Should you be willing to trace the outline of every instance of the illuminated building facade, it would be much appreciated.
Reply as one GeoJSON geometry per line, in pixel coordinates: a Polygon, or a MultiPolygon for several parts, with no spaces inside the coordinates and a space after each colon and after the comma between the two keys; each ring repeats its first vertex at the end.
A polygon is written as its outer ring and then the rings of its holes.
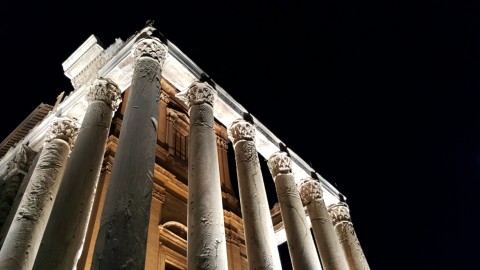
{"type": "Polygon", "coordinates": [[[287,242],[292,267],[296,269],[369,269],[351,222],[348,207],[342,194],[283,143],[220,86],[150,24],[124,41],[118,39],[105,49],[93,34],[63,63],[64,74],[72,81],[73,91],[66,96],[60,94],[54,106],[42,104],[27,117],[0,145],[1,217],[1,232],[0,269],[282,269],[280,256],[277,246],[287,242]],[[268,205],[267,193],[275,193],[278,200],[272,208],[268,205]],[[264,181],[275,181],[275,190],[266,190],[264,181]],[[271,174],[263,174],[260,166],[266,166],[271,174]]]}

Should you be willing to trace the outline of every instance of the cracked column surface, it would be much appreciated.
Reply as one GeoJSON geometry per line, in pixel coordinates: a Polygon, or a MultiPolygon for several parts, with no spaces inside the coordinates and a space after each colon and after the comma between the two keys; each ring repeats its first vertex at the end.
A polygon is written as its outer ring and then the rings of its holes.
{"type": "Polygon", "coordinates": [[[248,263],[250,269],[280,269],[282,268],[274,233],[274,229],[271,216],[257,151],[255,145],[255,128],[253,124],[242,119],[238,119],[233,122],[229,129],[229,135],[230,139],[233,143],[234,147],[238,184],[244,227],[248,263]]]}
{"type": "Polygon", "coordinates": [[[46,136],[44,147],[27,186],[9,230],[5,239],[4,244],[0,252],[0,269],[5,270],[31,270],[40,245],[58,190],[65,168],[69,153],[78,130],[78,125],[71,119],[66,117],[64,118],[59,118],[53,121],[50,129],[46,136]]]}
{"type": "Polygon", "coordinates": [[[348,206],[345,202],[342,202],[328,206],[328,211],[332,219],[333,225],[335,229],[342,247],[348,264],[350,269],[363,270],[369,270],[370,268],[365,257],[354,229],[353,225],[351,221],[350,214],[348,206]]]}
{"type": "Polygon", "coordinates": [[[100,78],[92,83],[86,95],[86,99],[89,103],[73,149],[66,167],[63,179],[43,237],[42,244],[40,248],[34,265],[34,269],[62,270],[75,268],[83,243],[87,227],[89,216],[93,202],[95,189],[102,165],[105,147],[114,111],[119,107],[121,93],[116,84],[108,79],[100,78]]]}
{"type": "Polygon", "coordinates": [[[188,241],[187,253],[188,269],[228,269],[227,255],[221,187],[216,140],[214,127],[213,103],[216,96],[216,90],[206,82],[195,82],[184,92],[177,94],[179,98],[183,99],[189,107],[190,123],[190,130],[188,150],[188,217],[187,222],[188,232],[187,243],[188,241]]]}
{"type": "Polygon", "coordinates": [[[337,235],[323,198],[323,193],[321,183],[317,180],[309,177],[302,180],[299,184],[299,193],[303,204],[307,209],[309,217],[311,221],[313,233],[323,266],[323,269],[328,270],[340,270],[349,269],[337,235]]]}
{"type": "Polygon", "coordinates": [[[121,128],[117,150],[115,154],[110,180],[102,212],[100,226],[95,245],[91,269],[116,269],[143,270],[145,263],[147,238],[151,201],[156,148],[157,144],[157,131],[159,104],[161,91],[160,83],[162,70],[168,47],[152,34],[157,30],[150,26],[142,30],[134,44],[133,53],[135,63],[130,91],[121,128]]]}
{"type": "Polygon", "coordinates": [[[0,181],[3,181],[2,188],[0,192],[0,250],[2,246],[4,237],[8,231],[19,202],[20,196],[24,193],[25,187],[29,180],[28,173],[33,161],[37,154],[38,153],[25,144],[22,144],[17,152],[7,164],[7,168],[0,174],[0,181]]]}
{"type": "Polygon", "coordinates": [[[286,235],[288,248],[292,264],[294,269],[303,270],[313,270],[322,269],[310,229],[307,224],[307,218],[296,185],[292,170],[291,160],[286,152],[281,151],[273,154],[268,160],[267,164],[274,180],[279,204],[286,235]]]}

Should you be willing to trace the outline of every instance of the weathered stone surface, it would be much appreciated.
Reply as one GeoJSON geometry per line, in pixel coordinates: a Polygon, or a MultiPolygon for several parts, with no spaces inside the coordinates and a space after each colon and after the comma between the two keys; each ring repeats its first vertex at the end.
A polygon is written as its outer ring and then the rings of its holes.
{"type": "Polygon", "coordinates": [[[190,123],[188,175],[188,218],[187,222],[188,232],[188,246],[187,253],[188,269],[228,269],[227,253],[221,190],[216,139],[214,128],[214,120],[212,102],[217,92],[209,84],[202,82],[196,82],[183,93],[179,95],[189,106],[190,123]]]}
{"type": "Polygon", "coordinates": [[[6,236],[3,247],[0,251],[0,269],[11,270],[23,269],[28,270],[32,269],[33,265],[41,240],[44,231],[52,209],[64,171],[66,162],[72,145],[79,128],[72,119],[62,118],[52,123],[50,130],[45,141],[45,145],[20,204],[15,217],[6,236]]]}
{"type": "Polygon", "coordinates": [[[321,184],[318,180],[310,178],[304,178],[298,185],[302,203],[306,206],[311,223],[313,232],[324,270],[338,270],[349,269],[337,235],[334,228],[323,198],[323,193],[321,184]]]}
{"type": "Polygon", "coordinates": [[[354,269],[369,270],[370,268],[364,254],[350,218],[350,212],[347,204],[341,201],[340,203],[328,206],[328,211],[332,219],[333,224],[346,257],[350,269],[354,269]]]}
{"type": "Polygon", "coordinates": [[[158,114],[161,89],[160,85],[162,61],[165,57],[166,47],[153,37],[149,36],[153,30],[148,27],[137,41],[134,53],[137,60],[135,64],[131,87],[120,132],[118,146],[102,213],[101,223],[96,242],[91,269],[122,269],[143,270],[145,263],[147,235],[152,192],[152,180],[155,161],[155,153],[157,140],[158,114]]]}
{"type": "Polygon", "coordinates": [[[106,143],[112,119],[112,110],[117,109],[120,102],[120,91],[114,82],[101,78],[92,83],[87,95],[89,104],[73,149],[71,153],[51,216],[46,228],[42,242],[33,269],[48,269],[53,270],[72,269],[76,264],[86,231],[89,215],[93,202],[95,188],[101,168],[106,143]]]}
{"type": "Polygon", "coordinates": [[[255,135],[255,130],[253,125],[244,120],[236,120],[229,129],[229,137],[234,144],[236,167],[240,199],[241,203],[242,215],[244,222],[245,238],[249,264],[250,269],[281,269],[282,267],[276,243],[272,221],[264,183],[259,161],[258,154],[256,150],[254,141],[255,135]]]}
{"type": "Polygon", "coordinates": [[[275,152],[268,160],[268,167],[274,179],[278,200],[280,207],[282,219],[285,227],[288,248],[292,263],[294,269],[322,269],[316,250],[309,226],[307,224],[307,218],[298,192],[293,174],[291,172],[291,160],[286,152],[275,152]]]}

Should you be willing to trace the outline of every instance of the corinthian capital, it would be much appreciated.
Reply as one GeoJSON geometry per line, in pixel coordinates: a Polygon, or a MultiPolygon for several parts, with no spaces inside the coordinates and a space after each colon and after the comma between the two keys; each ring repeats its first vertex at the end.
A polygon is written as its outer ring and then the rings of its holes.
{"type": "Polygon", "coordinates": [[[348,206],[345,202],[341,202],[337,204],[334,204],[328,207],[328,211],[332,219],[333,224],[334,226],[342,222],[351,222],[351,220],[348,206]]]}
{"type": "Polygon", "coordinates": [[[133,55],[136,61],[141,57],[149,57],[154,59],[160,63],[160,66],[163,66],[166,58],[168,49],[166,45],[161,42],[157,37],[151,36],[155,29],[150,26],[144,29],[140,35],[140,38],[136,42],[135,47],[134,45],[133,55]]]}
{"type": "Polygon", "coordinates": [[[86,95],[86,99],[89,103],[97,100],[102,101],[108,105],[113,111],[117,110],[121,101],[121,92],[116,84],[111,80],[107,78],[99,78],[93,82],[90,86],[86,95]]]}
{"type": "Polygon", "coordinates": [[[197,105],[205,103],[209,103],[212,107],[214,102],[217,97],[217,91],[211,86],[206,82],[197,81],[192,83],[190,87],[185,91],[177,94],[177,97],[183,101],[190,107],[193,105],[197,105]]]}
{"type": "Polygon", "coordinates": [[[237,141],[242,140],[254,141],[255,137],[255,129],[254,125],[242,119],[235,119],[228,130],[228,135],[231,141],[235,144],[237,141]]]}
{"type": "Polygon", "coordinates": [[[274,178],[279,174],[287,174],[292,172],[291,160],[287,153],[285,152],[280,151],[275,153],[271,155],[267,162],[268,167],[270,171],[270,172],[274,178]]]}
{"type": "Polygon", "coordinates": [[[2,178],[0,175],[0,180],[3,179],[7,179],[12,176],[18,173],[25,174],[27,173],[29,168],[36,153],[35,151],[28,146],[24,144],[22,144],[20,149],[19,150],[15,155],[9,162],[7,165],[6,171],[4,176],[2,178]]]}
{"type": "Polygon", "coordinates": [[[51,123],[50,129],[46,135],[45,143],[47,143],[55,139],[59,139],[63,140],[68,143],[73,148],[73,143],[75,138],[79,131],[79,126],[76,120],[69,117],[65,117],[63,118],[58,118],[51,123]]]}
{"type": "Polygon", "coordinates": [[[321,200],[323,199],[323,193],[321,184],[319,181],[309,177],[304,179],[298,184],[299,190],[299,192],[303,205],[309,205],[312,201],[321,200]]]}

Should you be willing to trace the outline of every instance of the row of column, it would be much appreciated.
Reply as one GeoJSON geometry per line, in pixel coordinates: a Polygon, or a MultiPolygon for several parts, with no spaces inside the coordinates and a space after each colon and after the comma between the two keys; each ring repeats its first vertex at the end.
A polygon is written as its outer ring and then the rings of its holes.
{"type": "MultiPolygon", "coordinates": [[[[276,192],[285,229],[290,257],[294,269],[323,269],[331,270],[350,269],[369,269],[350,220],[348,213],[348,207],[344,202],[327,208],[323,199],[323,193],[321,184],[318,180],[311,178],[303,179],[297,187],[292,171],[291,160],[287,152],[280,151],[271,155],[267,162],[268,167],[275,182],[276,192]],[[307,221],[304,206],[306,206],[315,238],[314,244],[307,221]],[[318,259],[315,243],[320,256],[322,262],[318,259]]],[[[238,119],[229,128],[229,136],[234,146],[237,174],[242,211],[245,227],[245,238],[250,269],[281,269],[278,253],[274,236],[274,232],[254,141],[255,135],[254,125],[249,121],[238,119]]]]}
{"type": "Polygon", "coordinates": [[[75,264],[85,234],[97,180],[100,172],[103,155],[113,113],[117,109],[120,102],[120,91],[114,83],[107,79],[99,79],[92,84],[87,93],[86,98],[89,103],[81,128],[75,119],[64,117],[58,118],[52,122],[50,129],[47,133],[44,145],[6,237],[0,253],[0,269],[69,269],[75,264]]]}
{"type": "MultiPolygon", "coordinates": [[[[69,269],[75,266],[81,251],[112,117],[120,102],[120,92],[115,83],[107,79],[98,79],[91,87],[87,95],[89,103],[81,128],[72,119],[60,119],[54,122],[9,231],[0,254],[0,269],[69,269]]],[[[127,103],[101,219],[101,223],[95,246],[91,269],[144,269],[158,124],[158,110],[161,91],[160,78],[168,47],[151,34],[156,30],[149,26],[144,29],[137,40],[134,49],[135,64],[130,93],[127,103]]],[[[317,179],[305,179],[297,189],[288,153],[280,151],[269,157],[268,165],[275,184],[292,264],[295,269],[323,269],[346,269],[369,269],[349,219],[347,206],[341,204],[327,209],[323,200],[321,186],[317,179]],[[312,238],[303,205],[307,207],[316,242],[312,238]],[[315,242],[321,259],[317,256],[315,242]]],[[[187,257],[189,269],[228,269],[227,252],[213,112],[216,90],[208,83],[201,80],[178,95],[189,106],[190,128],[188,161],[188,238],[187,257]]],[[[245,238],[250,269],[282,269],[255,143],[255,132],[253,123],[240,118],[229,127],[229,136],[234,146],[241,206],[245,227],[245,238]]]]}
{"type": "MultiPolygon", "coordinates": [[[[80,255],[94,198],[96,185],[100,171],[112,117],[120,102],[121,93],[116,84],[108,79],[100,78],[93,83],[89,89],[86,98],[89,103],[81,127],[72,119],[66,117],[53,120],[51,129],[46,135],[44,146],[9,230],[0,253],[0,269],[10,270],[51,269],[71,269],[76,267],[76,263],[80,255]]],[[[146,27],[140,34],[136,41],[133,53],[136,60],[130,93],[124,118],[110,183],[101,220],[101,225],[96,244],[92,269],[144,269],[146,244],[151,197],[153,171],[155,160],[158,108],[160,89],[161,68],[165,62],[167,47],[160,40],[152,35],[156,30],[152,27],[146,27]]]]}
{"type": "MultiPolygon", "coordinates": [[[[223,211],[215,142],[213,106],[217,91],[206,82],[196,82],[177,96],[185,101],[189,108],[190,120],[188,206],[188,241],[187,256],[189,269],[227,269],[227,259],[223,211]]],[[[291,160],[286,152],[277,152],[268,159],[268,166],[274,179],[282,217],[284,223],[291,260],[294,269],[322,269],[322,265],[318,257],[313,239],[309,229],[303,205],[307,206],[318,248],[324,269],[369,269],[365,259],[357,259],[364,254],[358,250],[359,245],[355,246],[356,251],[351,250],[351,242],[359,244],[352,230],[341,243],[337,236],[336,227],[341,233],[345,220],[332,222],[331,215],[338,216],[337,210],[345,211],[346,204],[331,208],[329,213],[323,200],[320,181],[312,179],[305,179],[298,190],[292,171],[291,160]]],[[[255,132],[253,124],[238,118],[227,130],[234,147],[238,182],[248,260],[250,269],[282,269],[275,239],[273,226],[255,144],[255,132]]]]}

